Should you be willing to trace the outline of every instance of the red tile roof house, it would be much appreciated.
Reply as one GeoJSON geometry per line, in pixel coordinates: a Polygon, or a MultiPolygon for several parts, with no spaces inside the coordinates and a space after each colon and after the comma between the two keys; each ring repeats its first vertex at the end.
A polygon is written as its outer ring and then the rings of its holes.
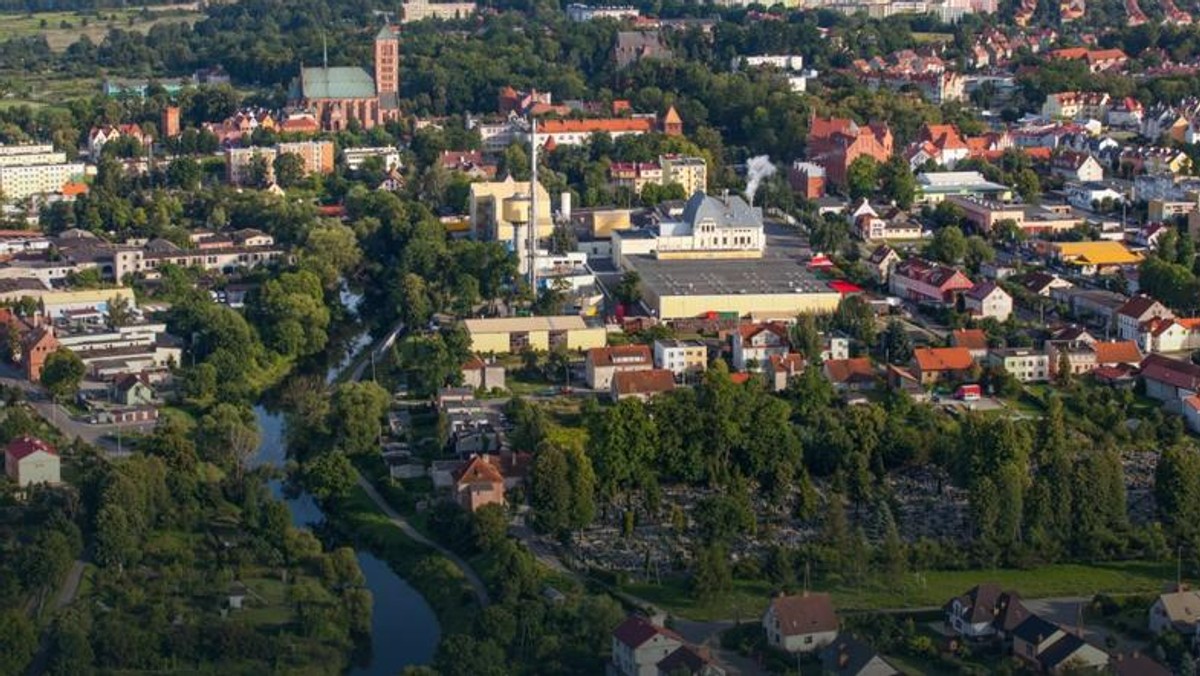
{"type": "Polygon", "coordinates": [[[1184,400],[1200,392],[1200,367],[1189,362],[1175,360],[1156,354],[1152,354],[1143,359],[1141,377],[1145,386],[1145,395],[1165,403],[1168,410],[1180,412],[1184,400]]]}
{"type": "Polygon", "coordinates": [[[970,279],[960,271],[919,259],[909,259],[899,264],[894,268],[890,280],[891,293],[904,299],[920,303],[930,303],[942,305],[954,305],[962,294],[974,286],[970,279]]]}
{"type": "Polygon", "coordinates": [[[474,456],[459,469],[453,473],[453,488],[456,501],[467,511],[474,512],[488,504],[505,505],[505,486],[504,477],[488,456],[474,456]]]}
{"type": "Polygon", "coordinates": [[[777,392],[787,389],[789,382],[803,373],[806,363],[804,356],[797,353],[790,353],[782,356],[772,355],[768,360],[764,369],[767,384],[777,392]]]}
{"type": "Polygon", "coordinates": [[[5,474],[20,487],[38,484],[55,485],[61,483],[60,470],[60,456],[54,446],[40,439],[26,435],[12,440],[5,449],[4,460],[5,474]]]}
{"type": "Polygon", "coordinates": [[[594,348],[587,351],[585,362],[587,387],[597,390],[609,390],[616,373],[646,371],[654,368],[652,351],[649,346],[642,344],[594,348]]]}
{"type": "Polygon", "coordinates": [[[877,373],[869,357],[861,358],[839,359],[825,360],[822,364],[822,373],[833,386],[835,390],[844,391],[860,391],[873,389],[876,383],[877,373]]]}
{"type": "Polygon", "coordinates": [[[989,350],[988,340],[985,332],[980,329],[958,329],[951,332],[951,345],[954,347],[960,347],[968,349],[973,359],[978,360],[985,358],[989,350]]]}
{"type": "Polygon", "coordinates": [[[642,616],[632,615],[613,631],[610,668],[620,676],[657,676],[659,672],[657,665],[674,652],[685,645],[683,638],[668,629],[657,625],[642,616]]]}
{"type": "Polygon", "coordinates": [[[812,653],[834,642],[838,636],[839,623],[829,594],[806,592],[798,595],[775,597],[771,602],[762,619],[762,624],[771,646],[792,653],[812,653]]]}
{"type": "Polygon", "coordinates": [[[959,347],[946,347],[944,348],[917,348],[914,352],[914,360],[916,368],[916,374],[923,386],[930,386],[948,380],[968,380],[975,364],[968,349],[959,347]]]}
{"type": "Polygon", "coordinates": [[[790,341],[787,327],[779,323],[743,324],[732,336],[732,364],[736,370],[743,371],[752,366],[761,370],[772,356],[786,356],[790,350],[790,341]]]}
{"type": "Polygon", "coordinates": [[[672,391],[675,387],[674,375],[671,371],[663,369],[651,369],[651,370],[628,372],[618,372],[612,377],[610,395],[613,401],[634,397],[645,401],[655,395],[672,391]]]}

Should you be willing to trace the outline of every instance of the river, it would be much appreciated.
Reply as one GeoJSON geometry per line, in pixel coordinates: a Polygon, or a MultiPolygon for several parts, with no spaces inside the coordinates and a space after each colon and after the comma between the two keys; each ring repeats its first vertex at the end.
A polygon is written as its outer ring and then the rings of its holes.
{"type": "MultiPolygon", "coordinates": [[[[364,676],[394,676],[407,666],[431,663],[441,632],[437,617],[427,602],[411,585],[394,573],[386,563],[368,552],[356,550],[356,556],[373,600],[371,636],[369,651],[364,660],[352,667],[349,673],[364,676]]],[[[261,436],[260,447],[250,462],[251,466],[268,465],[282,469],[287,458],[283,416],[260,405],[254,408],[261,436]]],[[[294,525],[305,529],[324,520],[323,512],[312,496],[304,492],[294,495],[284,491],[282,480],[272,480],[269,485],[273,495],[287,504],[294,525]]],[[[329,371],[333,375],[351,363],[353,356],[370,342],[363,333],[353,339],[343,361],[329,371]]]]}

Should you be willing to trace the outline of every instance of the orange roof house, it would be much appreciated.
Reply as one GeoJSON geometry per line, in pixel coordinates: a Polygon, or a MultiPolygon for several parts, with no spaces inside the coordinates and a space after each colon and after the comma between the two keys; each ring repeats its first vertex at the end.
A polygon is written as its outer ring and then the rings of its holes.
{"type": "Polygon", "coordinates": [[[1111,366],[1122,365],[1137,366],[1142,362],[1143,356],[1134,341],[1113,341],[1109,342],[1096,342],[1093,346],[1096,356],[1097,366],[1111,366]]]}
{"type": "Polygon", "coordinates": [[[61,187],[61,195],[69,200],[88,193],[89,189],[88,184],[77,181],[68,181],[61,187]]]}
{"type": "Polygon", "coordinates": [[[989,345],[986,334],[982,329],[961,329],[952,331],[951,336],[951,340],[952,346],[966,348],[971,354],[973,358],[981,358],[987,355],[989,345]]]}
{"type": "Polygon", "coordinates": [[[504,477],[488,456],[474,456],[453,474],[453,488],[456,501],[467,511],[474,512],[488,504],[504,505],[505,499],[504,477]]]}
{"type": "Polygon", "coordinates": [[[873,388],[876,380],[876,371],[869,357],[838,359],[825,360],[822,364],[822,371],[827,380],[838,390],[865,390],[873,388]]]}
{"type": "Polygon", "coordinates": [[[52,329],[44,327],[38,327],[26,335],[22,342],[22,365],[26,379],[32,382],[39,382],[41,373],[47,358],[60,347],[60,343],[55,336],[52,329]]]}
{"type": "Polygon", "coordinates": [[[975,364],[970,351],[965,347],[943,347],[941,348],[917,348],[914,352],[914,360],[918,377],[922,385],[932,385],[947,379],[965,379],[975,364]]]}

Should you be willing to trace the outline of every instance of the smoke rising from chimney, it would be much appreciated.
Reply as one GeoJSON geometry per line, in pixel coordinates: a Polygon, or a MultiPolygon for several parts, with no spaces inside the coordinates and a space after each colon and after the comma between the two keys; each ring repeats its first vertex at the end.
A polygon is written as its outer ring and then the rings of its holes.
{"type": "Polygon", "coordinates": [[[762,181],[772,175],[776,172],[776,168],[767,155],[762,155],[751,158],[747,163],[747,182],[745,193],[748,202],[753,205],[755,195],[762,181]]]}

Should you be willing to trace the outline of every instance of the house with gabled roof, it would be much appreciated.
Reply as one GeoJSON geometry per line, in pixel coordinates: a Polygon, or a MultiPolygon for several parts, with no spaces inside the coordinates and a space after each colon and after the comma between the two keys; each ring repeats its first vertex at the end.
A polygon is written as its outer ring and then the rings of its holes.
{"type": "Polygon", "coordinates": [[[900,262],[901,258],[893,248],[885,244],[881,244],[875,248],[867,259],[866,263],[875,282],[881,285],[887,285],[893,268],[900,262]]]}
{"type": "Polygon", "coordinates": [[[60,472],[60,457],[56,447],[39,438],[26,435],[10,440],[5,449],[4,456],[5,474],[20,487],[39,484],[54,485],[61,483],[60,472]]]}
{"type": "Polygon", "coordinates": [[[615,373],[611,381],[610,395],[613,401],[617,401],[628,398],[637,398],[645,401],[656,395],[672,391],[675,387],[675,380],[674,375],[670,370],[662,369],[650,369],[637,371],[623,371],[615,373]]]}
{"type": "Polygon", "coordinates": [[[1013,298],[1000,285],[993,281],[977,283],[963,295],[965,308],[967,312],[981,319],[992,318],[998,321],[1006,321],[1011,314],[1013,307],[1013,298]]]}
{"type": "Polygon", "coordinates": [[[874,388],[878,374],[869,357],[841,359],[830,359],[822,361],[822,372],[826,379],[833,385],[834,389],[841,392],[870,390],[874,388]]]}
{"type": "Polygon", "coordinates": [[[1140,375],[1145,386],[1145,395],[1163,402],[1170,407],[1178,407],[1183,400],[1200,392],[1200,367],[1186,361],[1176,360],[1157,354],[1149,354],[1142,362],[1140,375]]]}
{"type": "Polygon", "coordinates": [[[944,606],[947,628],[966,638],[973,639],[995,637],[1005,637],[1030,615],[1017,592],[1003,589],[995,583],[985,583],[973,587],[961,596],[953,598],[944,606]]]}
{"type": "Polygon", "coordinates": [[[789,383],[802,374],[806,366],[806,359],[800,353],[789,353],[785,355],[772,355],[764,366],[764,376],[769,387],[776,392],[786,389],[789,383]]]}
{"type": "Polygon", "coordinates": [[[657,664],[657,676],[724,676],[726,672],[716,661],[707,649],[697,648],[687,645],[678,648],[657,664]]]}
{"type": "Polygon", "coordinates": [[[840,634],[834,642],[824,648],[820,654],[822,673],[832,676],[901,676],[901,672],[868,645],[849,634],[840,634]]]}
{"type": "Polygon", "coordinates": [[[966,348],[970,353],[973,359],[978,360],[984,359],[988,355],[989,345],[987,335],[982,329],[956,329],[951,331],[950,342],[952,347],[957,347],[966,348]]]}
{"type": "Polygon", "coordinates": [[[731,338],[732,350],[732,364],[736,370],[743,371],[752,365],[759,370],[773,356],[786,356],[790,350],[790,338],[787,326],[778,322],[767,322],[741,325],[731,338]]]}
{"type": "Polygon", "coordinates": [[[454,498],[467,511],[474,512],[486,505],[493,504],[503,506],[505,502],[505,480],[500,470],[488,455],[476,455],[469,459],[457,470],[452,473],[454,498]]]}
{"type": "Polygon", "coordinates": [[[674,632],[659,625],[647,618],[639,615],[631,615],[614,630],[612,636],[610,668],[617,676],[658,676],[660,663],[674,652],[685,645],[684,639],[674,632]]]}
{"type": "Polygon", "coordinates": [[[889,285],[892,294],[913,302],[943,305],[954,305],[962,294],[974,286],[970,279],[959,270],[912,257],[896,265],[892,273],[889,285]]]}
{"type": "Polygon", "coordinates": [[[1139,329],[1142,324],[1153,318],[1173,318],[1174,314],[1164,304],[1149,296],[1141,294],[1131,298],[1118,308],[1115,313],[1118,336],[1123,340],[1136,341],[1139,336],[1139,329]]]}
{"type": "Polygon", "coordinates": [[[837,638],[839,622],[830,597],[827,593],[806,592],[799,594],[773,598],[762,618],[762,624],[767,635],[768,645],[792,653],[812,653],[833,642],[837,638]]]}
{"type": "Polygon", "coordinates": [[[654,368],[653,357],[650,346],[643,344],[591,348],[586,354],[585,363],[586,382],[588,387],[597,390],[606,390],[610,388],[615,374],[622,372],[647,371],[654,368]]]}
{"type": "Polygon", "coordinates": [[[960,381],[968,379],[976,363],[967,348],[959,347],[938,347],[934,348],[922,347],[914,350],[915,373],[923,386],[930,386],[950,380],[960,381]]]}
{"type": "Polygon", "coordinates": [[[1176,591],[1160,594],[1149,610],[1148,629],[1155,634],[1162,634],[1169,631],[1177,633],[1194,644],[1200,636],[1200,591],[1180,589],[1176,591]]]}
{"type": "Polygon", "coordinates": [[[1019,281],[1020,285],[1026,290],[1036,295],[1044,297],[1050,297],[1052,290],[1056,288],[1070,288],[1074,286],[1071,282],[1062,278],[1055,274],[1044,272],[1034,272],[1022,277],[1019,281]]]}

